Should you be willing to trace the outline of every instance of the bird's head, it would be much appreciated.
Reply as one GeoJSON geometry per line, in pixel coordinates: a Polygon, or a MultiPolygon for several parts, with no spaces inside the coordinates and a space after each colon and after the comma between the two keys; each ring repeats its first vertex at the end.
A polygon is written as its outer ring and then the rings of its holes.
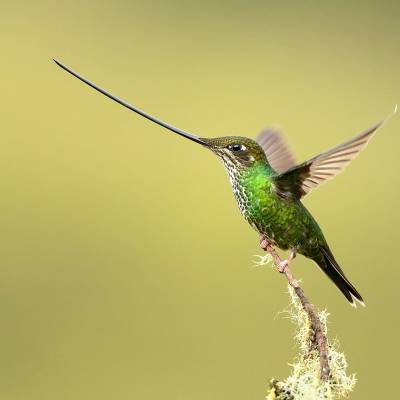
{"type": "Polygon", "coordinates": [[[228,137],[212,138],[199,138],[204,146],[209,149],[220,158],[227,167],[238,169],[248,167],[259,161],[266,161],[266,156],[263,150],[255,140],[249,138],[237,136],[226,136],[228,137]]]}

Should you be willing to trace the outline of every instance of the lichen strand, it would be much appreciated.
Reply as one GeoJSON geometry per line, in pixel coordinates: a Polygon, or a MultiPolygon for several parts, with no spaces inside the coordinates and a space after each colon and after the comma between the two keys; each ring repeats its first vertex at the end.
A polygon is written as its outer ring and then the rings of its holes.
{"type": "MultiPolygon", "coordinates": [[[[308,317],[301,306],[300,302],[293,289],[289,285],[289,292],[291,303],[291,307],[287,312],[290,318],[296,325],[295,340],[299,347],[299,353],[292,365],[292,374],[284,381],[271,380],[270,385],[270,389],[266,398],[268,400],[335,400],[347,398],[354,388],[356,381],[355,374],[346,375],[347,363],[344,354],[338,350],[339,344],[336,340],[329,343],[329,363],[331,370],[331,376],[327,382],[321,382],[319,378],[320,368],[319,355],[317,350],[312,347],[312,339],[308,317]]],[[[326,334],[328,313],[324,311],[320,311],[319,316],[326,334]]]]}

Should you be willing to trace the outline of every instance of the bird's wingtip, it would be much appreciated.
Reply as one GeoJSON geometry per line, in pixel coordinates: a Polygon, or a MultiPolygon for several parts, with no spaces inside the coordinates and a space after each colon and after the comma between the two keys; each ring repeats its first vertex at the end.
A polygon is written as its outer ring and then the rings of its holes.
{"type": "Polygon", "coordinates": [[[396,103],[393,110],[385,119],[385,121],[386,121],[392,117],[397,113],[398,109],[398,104],[396,103]]]}
{"type": "Polygon", "coordinates": [[[396,103],[392,112],[389,114],[377,125],[376,129],[380,127],[393,117],[397,112],[398,110],[398,104],[396,103]]]}

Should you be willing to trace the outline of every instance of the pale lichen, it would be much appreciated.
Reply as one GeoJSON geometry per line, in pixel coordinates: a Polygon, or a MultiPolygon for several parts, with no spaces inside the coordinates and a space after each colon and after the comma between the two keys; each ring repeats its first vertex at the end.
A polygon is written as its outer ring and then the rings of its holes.
{"type": "MultiPolygon", "coordinates": [[[[268,264],[272,263],[273,259],[271,255],[268,253],[264,254],[266,255],[255,255],[253,256],[258,258],[258,260],[253,260],[253,263],[255,267],[259,267],[264,266],[268,264]]],[[[273,263],[271,266],[274,267],[273,263]]]]}
{"type": "MultiPolygon", "coordinates": [[[[270,383],[270,389],[267,396],[267,400],[334,400],[347,398],[354,388],[356,381],[355,374],[348,375],[346,372],[347,366],[345,355],[339,351],[339,344],[337,340],[329,342],[329,364],[331,371],[329,379],[325,382],[321,382],[320,377],[320,363],[318,350],[313,345],[313,338],[308,317],[292,287],[289,286],[289,293],[291,304],[287,313],[296,326],[295,334],[294,338],[299,348],[299,353],[291,366],[293,371],[290,376],[281,382],[273,379],[270,383]]],[[[318,313],[325,335],[327,331],[327,322],[328,314],[325,310],[318,313]]]]}

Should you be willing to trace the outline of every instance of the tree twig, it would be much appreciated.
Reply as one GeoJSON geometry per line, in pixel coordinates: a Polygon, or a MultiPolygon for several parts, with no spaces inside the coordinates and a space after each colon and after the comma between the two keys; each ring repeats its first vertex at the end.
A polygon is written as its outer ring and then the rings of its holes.
{"type": "Polygon", "coordinates": [[[330,369],[328,359],[328,348],[327,339],[322,326],[321,322],[313,305],[305,295],[297,280],[294,277],[287,265],[283,268],[279,267],[282,265],[282,261],[276,252],[271,242],[264,237],[261,237],[260,246],[272,256],[274,263],[280,273],[283,273],[286,277],[289,283],[293,288],[301,303],[304,310],[307,314],[310,322],[313,333],[312,342],[311,340],[312,346],[318,350],[320,362],[320,377],[321,381],[328,381],[330,374],[330,369]]]}

